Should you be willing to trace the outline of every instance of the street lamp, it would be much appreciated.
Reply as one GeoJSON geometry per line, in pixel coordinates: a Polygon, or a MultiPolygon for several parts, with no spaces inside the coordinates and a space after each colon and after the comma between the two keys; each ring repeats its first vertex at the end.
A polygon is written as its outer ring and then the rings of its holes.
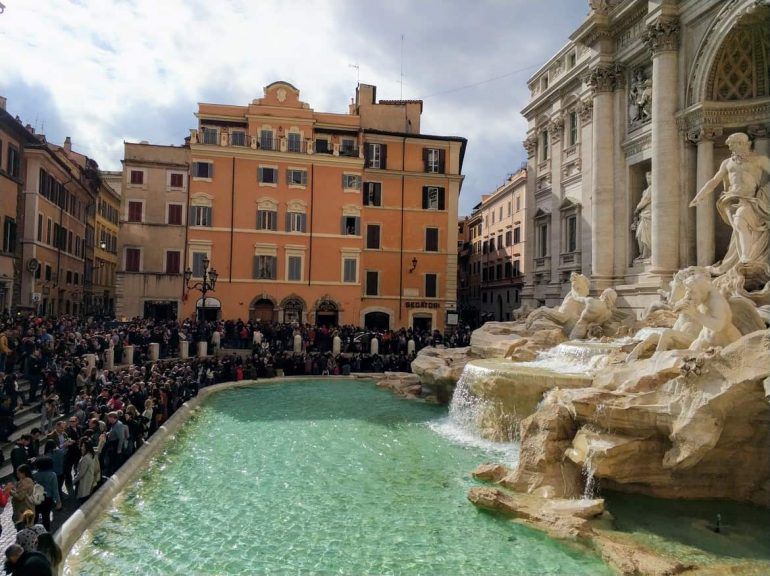
{"type": "Polygon", "coordinates": [[[187,290],[199,290],[202,295],[201,299],[202,305],[197,318],[200,320],[205,318],[206,300],[206,294],[210,291],[214,291],[218,275],[214,268],[209,269],[210,261],[208,257],[204,257],[202,261],[203,270],[201,280],[197,282],[191,282],[193,274],[192,268],[188,267],[184,272],[184,278],[187,290]]]}

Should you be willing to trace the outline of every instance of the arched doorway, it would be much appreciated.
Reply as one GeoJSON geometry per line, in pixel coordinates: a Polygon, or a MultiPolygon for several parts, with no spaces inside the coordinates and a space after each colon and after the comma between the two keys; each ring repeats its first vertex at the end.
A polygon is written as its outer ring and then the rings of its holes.
{"type": "Polygon", "coordinates": [[[206,297],[205,301],[201,298],[197,300],[196,305],[197,316],[198,320],[209,321],[215,321],[219,319],[221,308],[221,303],[218,299],[210,297],[206,297]]]}
{"type": "Polygon", "coordinates": [[[365,328],[372,330],[388,330],[390,327],[390,315],[384,312],[378,311],[374,311],[364,314],[364,324],[365,328]]]}
{"type": "Polygon", "coordinates": [[[337,304],[333,301],[329,299],[322,299],[316,307],[316,324],[319,326],[337,326],[339,321],[339,310],[337,304]]]}
{"type": "Polygon", "coordinates": [[[250,307],[250,320],[257,322],[270,323],[274,321],[275,315],[275,303],[270,299],[262,297],[255,300],[250,307]]]}
{"type": "Polygon", "coordinates": [[[305,309],[305,302],[297,296],[292,295],[286,298],[282,301],[281,306],[283,310],[283,322],[288,323],[303,323],[303,313],[305,309]]]}

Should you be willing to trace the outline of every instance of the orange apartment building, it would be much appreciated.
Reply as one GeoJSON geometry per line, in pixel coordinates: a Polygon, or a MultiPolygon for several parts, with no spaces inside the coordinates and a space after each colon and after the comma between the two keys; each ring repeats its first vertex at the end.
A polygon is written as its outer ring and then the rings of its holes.
{"type": "Polygon", "coordinates": [[[264,88],[264,96],[245,106],[198,104],[198,128],[191,131],[186,265],[192,270],[193,283],[201,279],[206,259],[219,274],[216,286],[203,303],[197,290],[186,295],[182,315],[328,324],[353,324],[390,328],[414,326],[444,329],[448,311],[457,309],[457,205],[463,178],[461,171],[466,139],[420,134],[421,101],[376,101],[376,87],[361,84],[347,114],[316,112],[300,99],[299,91],[287,82],[276,82],[264,88]]]}

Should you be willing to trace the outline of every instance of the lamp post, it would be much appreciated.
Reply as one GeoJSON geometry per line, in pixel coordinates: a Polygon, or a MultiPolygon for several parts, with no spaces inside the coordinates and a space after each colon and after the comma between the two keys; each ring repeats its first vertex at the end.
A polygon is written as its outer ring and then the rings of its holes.
{"type": "Polygon", "coordinates": [[[192,268],[188,267],[184,272],[184,277],[187,290],[199,290],[202,296],[201,299],[202,304],[197,316],[199,320],[205,319],[206,301],[206,294],[210,291],[214,291],[216,282],[219,275],[214,268],[209,269],[210,261],[208,257],[204,257],[202,261],[203,270],[202,272],[201,281],[191,282],[193,274],[192,268]]]}

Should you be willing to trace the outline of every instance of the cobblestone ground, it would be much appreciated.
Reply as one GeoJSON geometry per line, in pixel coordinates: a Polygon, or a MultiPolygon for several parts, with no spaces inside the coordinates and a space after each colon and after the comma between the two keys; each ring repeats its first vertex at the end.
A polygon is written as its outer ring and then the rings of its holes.
{"type": "MultiPolygon", "coordinates": [[[[0,566],[4,558],[4,551],[10,544],[15,543],[16,535],[16,530],[12,518],[12,507],[9,503],[0,515],[0,522],[2,526],[2,534],[0,534],[0,566]]],[[[62,496],[62,510],[56,511],[54,509],[52,525],[52,533],[57,530],[77,508],[77,499],[74,497],[70,498],[66,493],[66,487],[65,492],[62,496]]]]}

